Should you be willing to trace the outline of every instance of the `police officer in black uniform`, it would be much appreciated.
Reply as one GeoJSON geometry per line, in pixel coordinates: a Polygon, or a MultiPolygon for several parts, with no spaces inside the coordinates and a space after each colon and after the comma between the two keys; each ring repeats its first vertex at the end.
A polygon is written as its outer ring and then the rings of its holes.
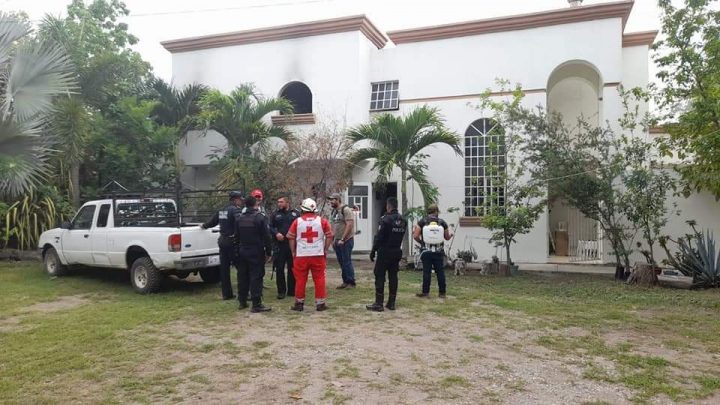
{"type": "Polygon", "coordinates": [[[272,254],[270,234],[266,217],[260,213],[256,206],[256,199],[251,196],[245,199],[245,209],[241,212],[236,213],[235,220],[235,233],[238,246],[237,254],[239,310],[247,308],[248,289],[252,302],[251,313],[264,312],[272,310],[262,304],[262,296],[264,269],[264,264],[270,260],[272,254]]]}
{"type": "Polygon", "coordinates": [[[399,263],[402,257],[402,242],[407,230],[407,222],[398,211],[398,202],[396,198],[391,197],[386,200],[386,214],[379,220],[379,229],[374,239],[370,257],[373,262],[377,254],[374,270],[375,280],[375,302],[366,306],[368,310],[380,312],[383,310],[385,275],[387,271],[389,282],[389,295],[386,307],[390,310],[395,310],[395,303],[397,294],[399,263]]]}
{"type": "Polygon", "coordinates": [[[219,224],[220,226],[218,242],[220,259],[220,276],[222,295],[222,300],[228,300],[234,298],[232,285],[230,275],[230,266],[236,262],[235,231],[235,216],[240,210],[239,206],[243,203],[242,193],[232,190],[229,194],[230,201],[228,206],[216,212],[209,221],[201,225],[202,230],[214,227],[219,224]]]}
{"type": "Polygon", "coordinates": [[[275,248],[273,260],[273,269],[276,274],[276,283],[278,291],[277,299],[282,299],[288,296],[294,296],[295,286],[295,281],[293,273],[293,260],[286,235],[293,221],[300,216],[299,212],[290,207],[288,197],[284,196],[277,199],[278,208],[271,217],[270,222],[270,230],[275,243],[275,248]],[[287,283],[286,285],[285,268],[287,264],[287,283]]]}

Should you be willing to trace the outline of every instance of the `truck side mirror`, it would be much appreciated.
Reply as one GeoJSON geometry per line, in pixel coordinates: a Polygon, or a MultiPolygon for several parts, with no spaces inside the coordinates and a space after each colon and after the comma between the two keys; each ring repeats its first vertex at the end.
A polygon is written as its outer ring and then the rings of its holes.
{"type": "Polygon", "coordinates": [[[72,229],[72,225],[71,223],[66,221],[67,222],[62,222],[60,226],[61,229],[65,229],[68,230],[72,229]]]}

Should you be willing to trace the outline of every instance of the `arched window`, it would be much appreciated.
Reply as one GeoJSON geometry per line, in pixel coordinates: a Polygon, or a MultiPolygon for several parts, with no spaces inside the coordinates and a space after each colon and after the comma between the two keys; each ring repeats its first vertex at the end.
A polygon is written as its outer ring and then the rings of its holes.
{"type": "Polygon", "coordinates": [[[294,81],[289,83],[284,86],[280,93],[280,96],[290,101],[293,105],[295,114],[307,114],[312,113],[312,94],[308,86],[301,82],[294,81]]]}
{"type": "Polygon", "coordinates": [[[464,151],[465,159],[465,217],[472,217],[484,216],[489,205],[504,205],[505,201],[504,188],[502,182],[502,174],[505,170],[506,157],[505,152],[504,137],[497,127],[495,121],[488,119],[478,119],[469,126],[465,133],[465,147],[464,151]]]}

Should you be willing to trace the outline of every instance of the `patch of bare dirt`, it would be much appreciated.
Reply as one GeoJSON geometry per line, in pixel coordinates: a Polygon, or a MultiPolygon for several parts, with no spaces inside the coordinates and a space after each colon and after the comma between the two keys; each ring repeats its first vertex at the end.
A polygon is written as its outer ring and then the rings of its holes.
{"type": "MultiPolygon", "coordinates": [[[[535,336],[530,332],[521,332],[500,326],[488,327],[483,318],[475,322],[401,310],[395,312],[369,313],[361,310],[339,314],[340,309],[318,314],[311,310],[288,317],[286,313],[254,314],[240,311],[231,323],[199,323],[177,322],[163,327],[159,333],[168,343],[134,372],[145,380],[164,372],[181,380],[174,388],[175,393],[169,396],[161,389],[151,395],[150,401],[162,403],[230,403],[245,402],[314,404],[319,403],[409,403],[437,402],[462,404],[493,403],[579,403],[590,400],[604,400],[613,403],[628,403],[633,394],[622,387],[583,378],[583,367],[573,364],[534,344],[535,336]]],[[[580,335],[582,331],[572,330],[571,335],[580,335]]]]}
{"type": "Polygon", "coordinates": [[[30,313],[35,312],[40,312],[44,313],[55,312],[70,309],[89,303],[88,299],[81,296],[64,296],[55,300],[46,302],[40,302],[24,308],[21,312],[26,312],[30,313]]]}
{"type": "Polygon", "coordinates": [[[23,320],[28,316],[35,313],[51,313],[75,308],[86,304],[90,302],[88,299],[81,296],[64,296],[52,301],[38,303],[19,309],[17,315],[11,316],[0,320],[0,333],[9,332],[15,332],[31,328],[22,326],[23,320]]]}

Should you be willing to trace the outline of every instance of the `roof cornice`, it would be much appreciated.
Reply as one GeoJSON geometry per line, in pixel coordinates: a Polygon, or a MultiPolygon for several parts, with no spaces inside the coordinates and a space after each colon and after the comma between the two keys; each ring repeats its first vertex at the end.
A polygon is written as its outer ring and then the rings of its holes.
{"type": "Polygon", "coordinates": [[[379,49],[385,46],[387,38],[365,15],[357,15],[348,17],[300,23],[257,29],[172,40],[161,42],[162,46],[172,53],[184,52],[205,49],[289,39],[354,31],[359,31],[363,34],[379,49]]]}
{"type": "Polygon", "coordinates": [[[653,44],[655,39],[658,35],[658,31],[653,31],[639,32],[624,34],[622,38],[622,47],[645,46],[649,46],[653,44]]]}
{"type": "Polygon", "coordinates": [[[567,8],[563,9],[487,19],[458,23],[387,32],[391,40],[396,44],[444,39],[467,36],[519,30],[611,18],[621,18],[623,30],[633,6],[635,0],[626,0],[616,2],[567,8]]]}

